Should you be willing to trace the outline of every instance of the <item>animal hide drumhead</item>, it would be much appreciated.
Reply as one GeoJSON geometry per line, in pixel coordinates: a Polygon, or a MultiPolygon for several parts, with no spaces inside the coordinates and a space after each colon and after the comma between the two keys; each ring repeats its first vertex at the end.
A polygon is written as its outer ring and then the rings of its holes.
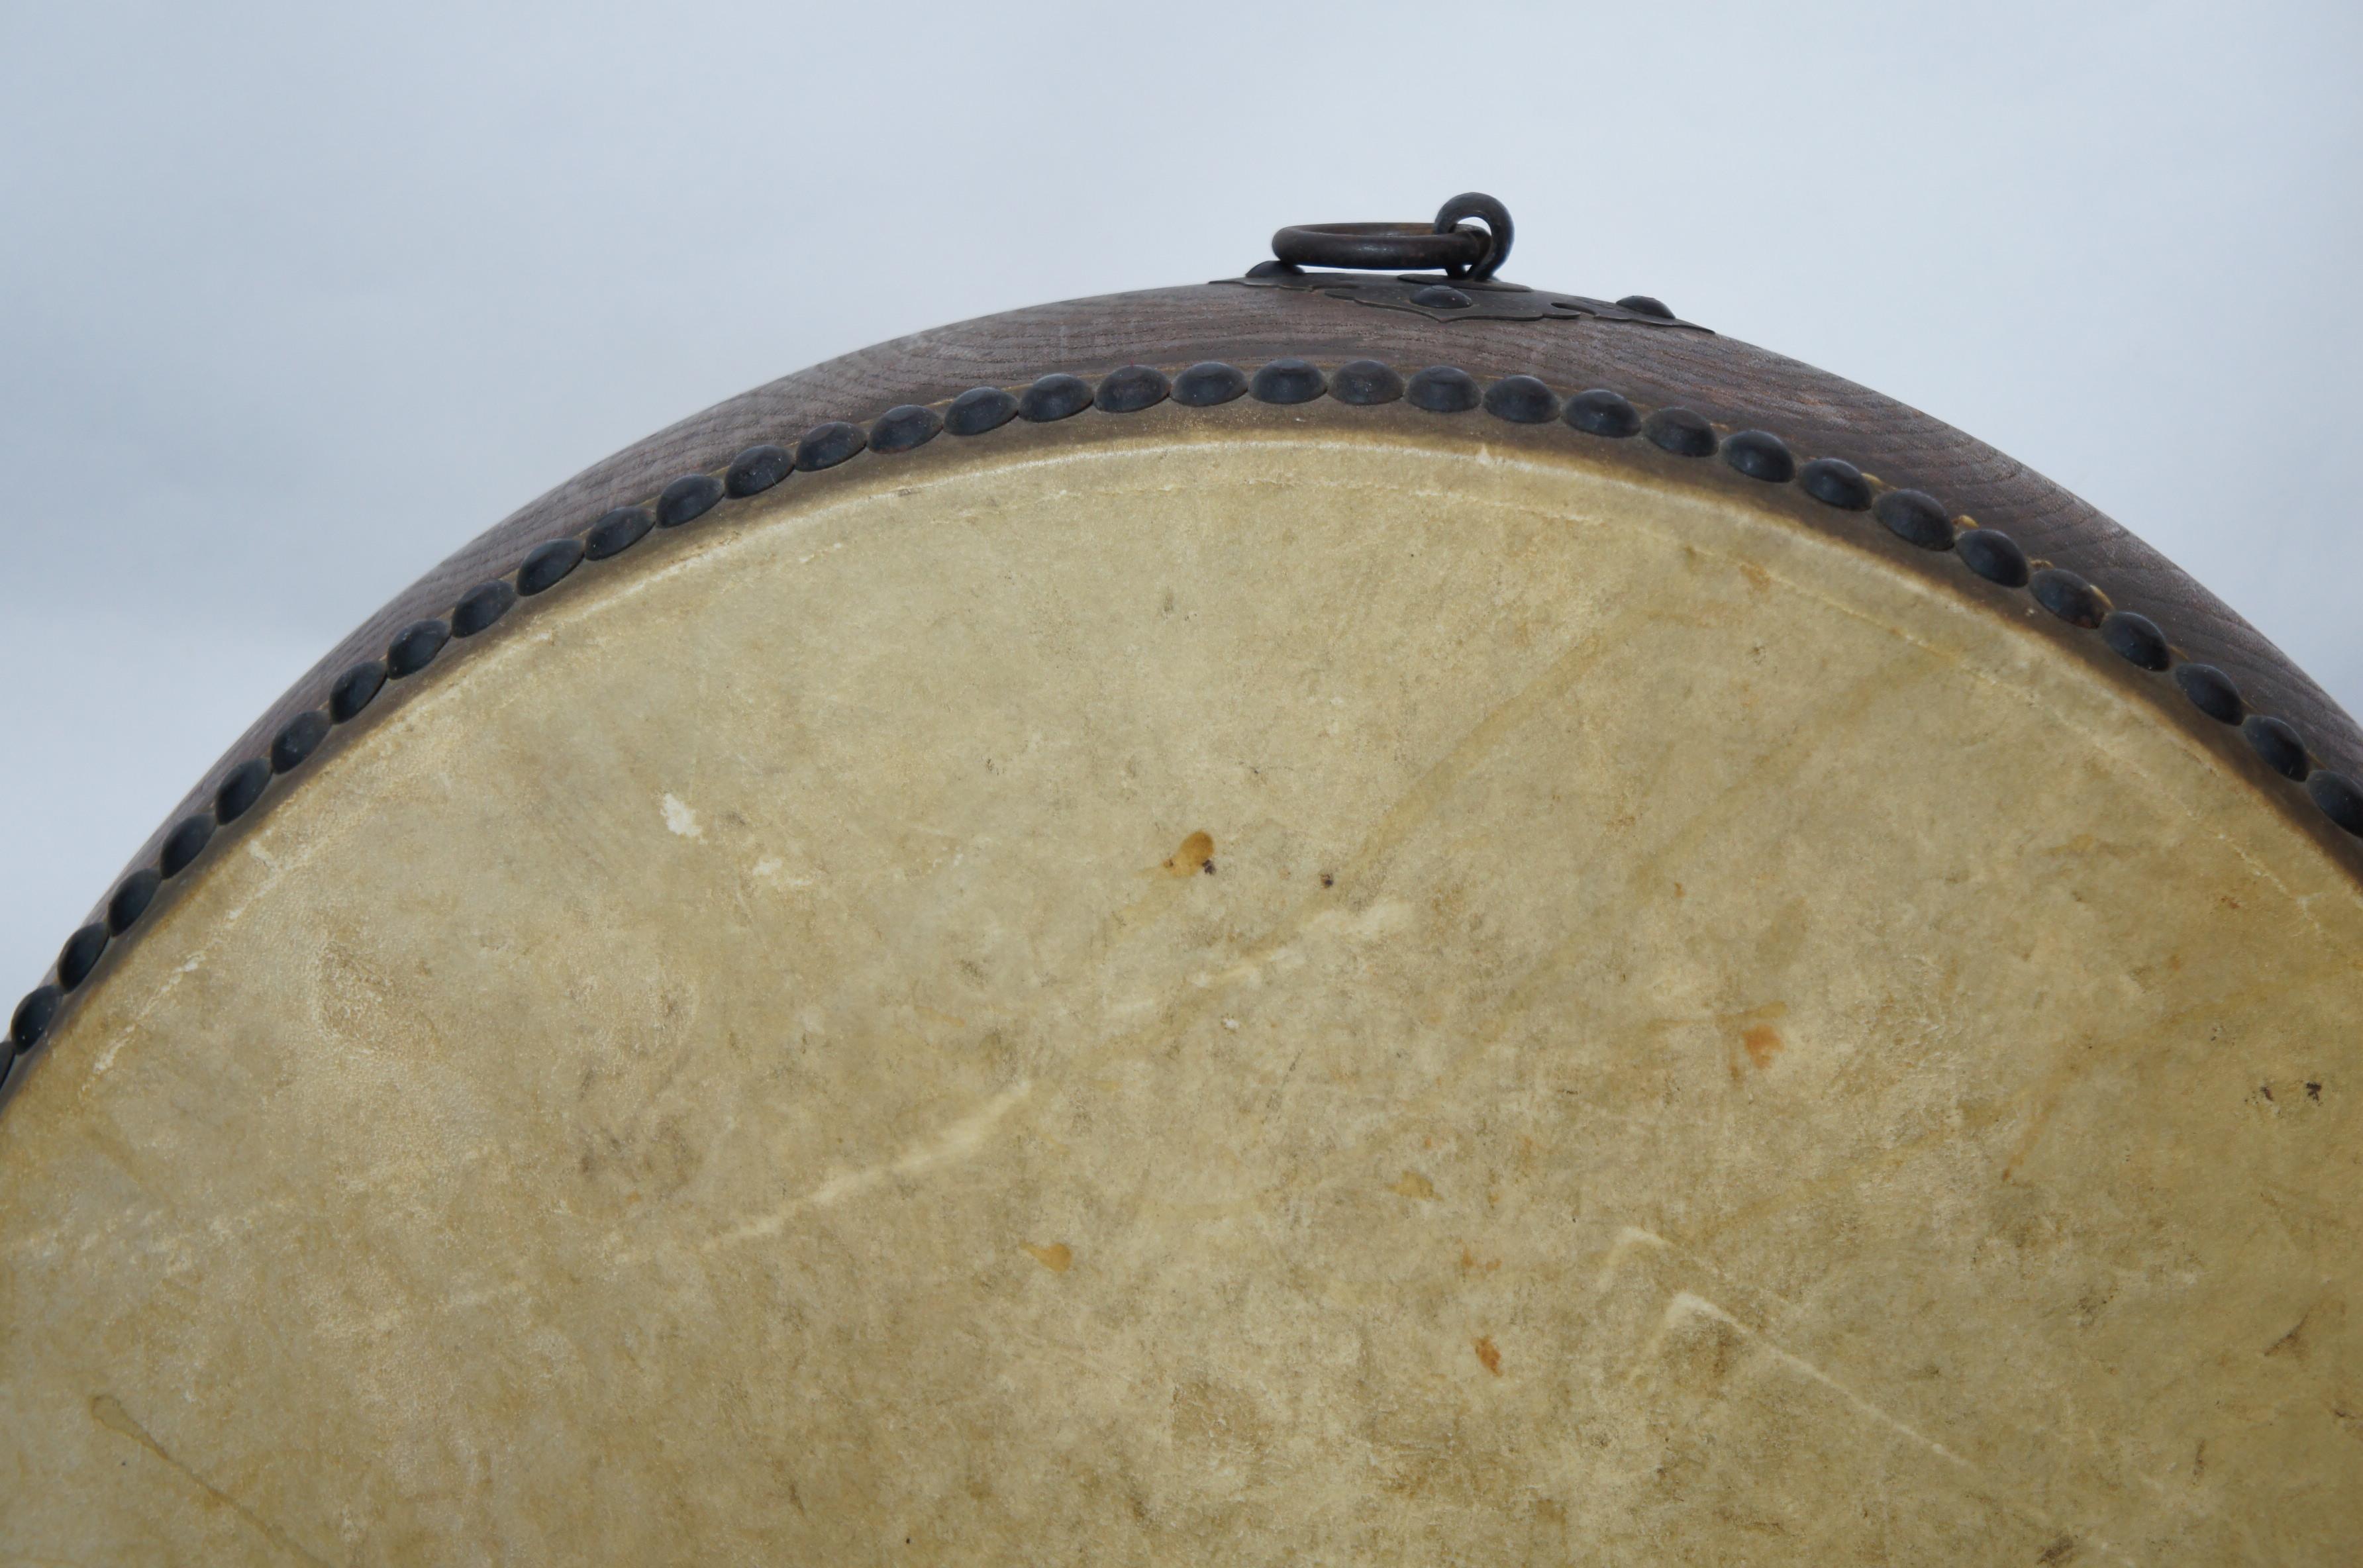
{"type": "Polygon", "coordinates": [[[0,1119],[0,1559],[118,1562],[2331,1562],[2363,1534],[2362,911],[2352,837],[2180,687],[2013,584],[1800,488],[1633,436],[1327,396],[1023,419],[805,470],[594,556],[385,688],[208,844],[58,1012],[0,1119]]]}

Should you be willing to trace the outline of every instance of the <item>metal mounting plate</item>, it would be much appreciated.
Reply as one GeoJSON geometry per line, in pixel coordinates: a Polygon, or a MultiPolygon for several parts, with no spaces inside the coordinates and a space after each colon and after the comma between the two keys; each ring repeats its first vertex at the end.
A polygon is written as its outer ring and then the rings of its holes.
{"type": "Polygon", "coordinates": [[[1355,272],[1283,271],[1267,262],[1258,274],[1214,281],[1222,283],[1315,293],[1352,304],[1417,314],[1438,322],[1467,320],[1499,321],[1576,320],[1587,317],[1651,327],[1711,332],[1698,324],[1656,315],[1597,299],[1556,293],[1497,281],[1478,282],[1416,273],[1387,277],[1355,272]]]}

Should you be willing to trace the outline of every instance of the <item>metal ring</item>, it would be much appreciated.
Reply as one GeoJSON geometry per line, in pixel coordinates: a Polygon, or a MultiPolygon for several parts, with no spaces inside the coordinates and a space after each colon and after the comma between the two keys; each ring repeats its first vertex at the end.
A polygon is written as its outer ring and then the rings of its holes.
{"type": "Polygon", "coordinates": [[[1449,231],[1463,235],[1473,232],[1459,220],[1474,217],[1487,225],[1487,250],[1463,272],[1447,264],[1448,275],[1477,282],[1491,279],[1509,255],[1514,237],[1514,227],[1509,212],[1502,202],[1482,193],[1470,192],[1451,198],[1438,211],[1433,226],[1439,236],[1449,231]]]}
{"type": "Polygon", "coordinates": [[[1500,201],[1480,193],[1466,193],[1446,203],[1431,226],[1399,223],[1338,223],[1293,226],[1278,230],[1271,242],[1275,258],[1285,265],[1397,271],[1439,270],[1453,278],[1482,282],[1492,277],[1508,255],[1514,232],[1509,212],[1500,201]],[[1478,218],[1487,226],[1480,227],[1460,222],[1465,218],[1478,218]]]}
{"type": "Polygon", "coordinates": [[[1439,233],[1424,225],[1398,223],[1338,223],[1288,226],[1276,232],[1271,241],[1273,255],[1280,260],[1292,265],[1379,271],[1448,270],[1452,276],[1465,276],[1469,268],[1481,261],[1490,244],[1488,237],[1473,226],[1439,233]]]}

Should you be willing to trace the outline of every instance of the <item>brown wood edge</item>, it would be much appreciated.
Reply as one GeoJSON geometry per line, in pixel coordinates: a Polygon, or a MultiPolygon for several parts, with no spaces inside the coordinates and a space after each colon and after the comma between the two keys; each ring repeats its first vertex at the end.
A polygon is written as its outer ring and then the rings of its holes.
{"type": "MultiPolygon", "coordinates": [[[[846,459],[816,470],[802,469],[751,495],[726,497],[677,527],[653,526],[657,493],[635,503],[651,513],[651,526],[612,557],[582,560],[547,590],[516,599],[493,625],[441,644],[420,669],[391,679],[351,718],[335,723],[296,766],[271,775],[261,793],[228,821],[217,823],[194,858],[161,880],[152,897],[121,932],[108,930],[108,896],[68,945],[98,933],[101,944],[70,988],[62,984],[65,954],[18,1007],[1,1068],[35,1054],[83,996],[102,983],[134,939],[177,902],[182,891],[305,778],[471,654],[518,634],[540,606],[585,592],[612,572],[665,561],[716,526],[841,494],[849,486],[894,483],[887,465],[919,473],[950,465],[969,451],[1024,439],[1050,447],[1111,443],[1154,432],[1171,436],[1182,419],[1210,427],[1285,429],[1313,421],[1359,425],[1438,445],[1503,446],[1707,491],[1775,514],[1860,549],[1991,610],[2079,659],[2113,684],[2140,697],[2313,841],[2363,887],[2363,837],[2333,823],[2302,783],[2274,769],[2242,737],[2240,724],[2211,717],[2187,699],[2168,670],[2144,668],[2113,653],[2098,631],[2047,612],[2028,588],[1990,580],[1968,569],[1956,551],[1911,545],[1879,522],[1870,510],[1818,502],[1795,479],[1753,479],[1727,462],[1730,437],[1747,428],[1713,420],[1714,451],[1681,456],[1638,432],[1618,437],[1584,433],[1559,418],[1521,423],[1481,405],[1435,413],[1399,400],[1353,405],[1324,393],[1301,402],[1270,402],[1245,393],[1215,404],[1187,407],[1166,395],[1141,408],[1114,413],[1091,401],[1049,421],[1014,417],[974,436],[940,429],[907,450],[882,451],[865,444],[846,459]],[[40,1007],[46,992],[50,1004],[34,1030],[22,1028],[28,1009],[40,1007]]],[[[517,559],[488,580],[514,583],[527,558],[556,542],[543,537],[519,549],[517,559]]],[[[1101,397],[1114,378],[1152,369],[1168,381],[1187,366],[1126,367],[1100,380],[1101,397]]],[[[24,1072],[10,1070],[0,1083],[0,1110],[12,1100],[24,1072]]],[[[1863,472],[1871,499],[1902,488],[1863,472]]],[[[582,539],[625,507],[611,510],[563,538],[582,539]]],[[[129,877],[153,868],[161,831],[129,877]]],[[[926,406],[938,420],[957,400],[946,398],[926,406]]],[[[1798,473],[1812,459],[1841,454],[1791,455],[1798,473]]],[[[1634,406],[1645,419],[1679,405],[1634,406]]],[[[1054,371],[1027,389],[1076,379],[1054,371]]],[[[1550,388],[1555,410],[1560,400],[1584,389],[1550,388]]],[[[1976,526],[1973,517],[1950,515],[1956,529],[1976,526]]],[[[1340,365],[1317,365],[1326,384],[1340,365]]],[[[2031,571],[2049,564],[2029,556],[2031,571]]]]}

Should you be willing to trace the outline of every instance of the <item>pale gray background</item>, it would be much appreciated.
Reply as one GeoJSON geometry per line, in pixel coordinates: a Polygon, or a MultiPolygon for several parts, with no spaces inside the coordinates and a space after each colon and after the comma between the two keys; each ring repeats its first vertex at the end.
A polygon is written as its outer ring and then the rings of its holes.
{"type": "Polygon", "coordinates": [[[812,361],[928,325],[1045,300],[1236,274],[1284,221],[1422,216],[1464,188],[1501,195],[1520,223],[1511,277],[1581,293],[1656,293],[1689,317],[1879,388],[2013,452],[2127,524],[2228,599],[2353,709],[2363,707],[2363,529],[2357,523],[2363,7],[2339,4],[1739,6],[114,6],[0,0],[0,992],[28,986],[137,845],[223,746],[349,626],[460,543],[580,467],[701,406],[812,361]]]}

